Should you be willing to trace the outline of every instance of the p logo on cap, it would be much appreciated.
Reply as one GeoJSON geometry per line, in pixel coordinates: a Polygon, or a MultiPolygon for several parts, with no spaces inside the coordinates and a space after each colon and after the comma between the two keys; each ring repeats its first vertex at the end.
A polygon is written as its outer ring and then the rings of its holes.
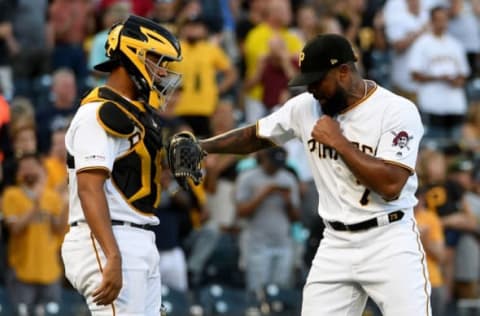
{"type": "Polygon", "coordinates": [[[303,52],[301,52],[299,56],[299,62],[298,64],[300,68],[303,61],[305,58],[305,53],[303,52]]]}

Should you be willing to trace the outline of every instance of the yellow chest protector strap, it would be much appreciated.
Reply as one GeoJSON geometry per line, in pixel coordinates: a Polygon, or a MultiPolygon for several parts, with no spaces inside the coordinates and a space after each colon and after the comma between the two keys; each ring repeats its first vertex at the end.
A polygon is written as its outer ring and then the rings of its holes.
{"type": "Polygon", "coordinates": [[[130,102],[106,87],[101,87],[93,90],[84,98],[82,100],[81,105],[92,102],[102,102],[102,103],[97,112],[97,119],[100,125],[110,134],[116,137],[127,138],[131,136],[135,133],[135,126],[139,126],[143,135],[143,125],[139,122],[137,117],[139,113],[145,112],[144,106],[137,102],[130,102]]]}

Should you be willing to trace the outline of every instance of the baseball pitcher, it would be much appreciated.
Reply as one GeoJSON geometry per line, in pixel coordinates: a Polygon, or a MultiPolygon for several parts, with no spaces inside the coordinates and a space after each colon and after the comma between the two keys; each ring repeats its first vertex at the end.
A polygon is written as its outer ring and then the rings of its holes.
{"type": "Polygon", "coordinates": [[[423,128],[416,105],[361,77],[355,65],[356,58],[348,41],[340,35],[326,34],[315,38],[306,45],[300,55],[300,74],[289,83],[293,86],[306,86],[308,91],[292,98],[277,111],[259,120],[257,124],[237,129],[200,142],[206,152],[227,153],[248,153],[284,143],[295,137],[302,141],[319,195],[318,212],[327,227],[312,264],[303,292],[302,316],[361,316],[369,295],[375,301],[385,316],[430,315],[430,288],[424,253],[413,214],[417,181],[414,169],[423,128]]]}

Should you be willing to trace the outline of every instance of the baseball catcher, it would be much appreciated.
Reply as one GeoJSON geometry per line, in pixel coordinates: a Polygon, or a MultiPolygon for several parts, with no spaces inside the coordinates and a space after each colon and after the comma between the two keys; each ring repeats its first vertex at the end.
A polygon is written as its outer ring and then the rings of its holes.
{"type": "Polygon", "coordinates": [[[155,212],[159,208],[162,190],[160,178],[163,159],[168,155],[175,176],[186,186],[186,180],[190,177],[196,182],[200,181],[199,165],[203,152],[195,146],[196,140],[192,135],[181,134],[168,141],[165,121],[158,115],[158,111],[166,107],[169,99],[181,80],[181,74],[170,70],[171,63],[179,63],[182,59],[180,42],[172,33],[160,25],[146,18],[132,15],[125,20],[111,27],[105,43],[106,60],[94,67],[98,71],[108,73],[105,84],[91,90],[82,99],[65,137],[69,178],[69,228],[62,245],[62,255],[66,277],[85,299],[92,315],[159,315],[161,304],[160,256],[150,227],[160,224],[155,212]]]}

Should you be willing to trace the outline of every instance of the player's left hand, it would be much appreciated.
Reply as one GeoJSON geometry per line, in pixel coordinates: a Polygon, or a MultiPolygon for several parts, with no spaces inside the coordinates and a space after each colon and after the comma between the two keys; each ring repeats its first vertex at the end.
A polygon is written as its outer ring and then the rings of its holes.
{"type": "Polygon", "coordinates": [[[311,135],[316,141],[329,147],[336,148],[338,145],[346,140],[342,133],[339,123],[327,115],[322,115],[317,121],[311,133],[311,135]]]}

